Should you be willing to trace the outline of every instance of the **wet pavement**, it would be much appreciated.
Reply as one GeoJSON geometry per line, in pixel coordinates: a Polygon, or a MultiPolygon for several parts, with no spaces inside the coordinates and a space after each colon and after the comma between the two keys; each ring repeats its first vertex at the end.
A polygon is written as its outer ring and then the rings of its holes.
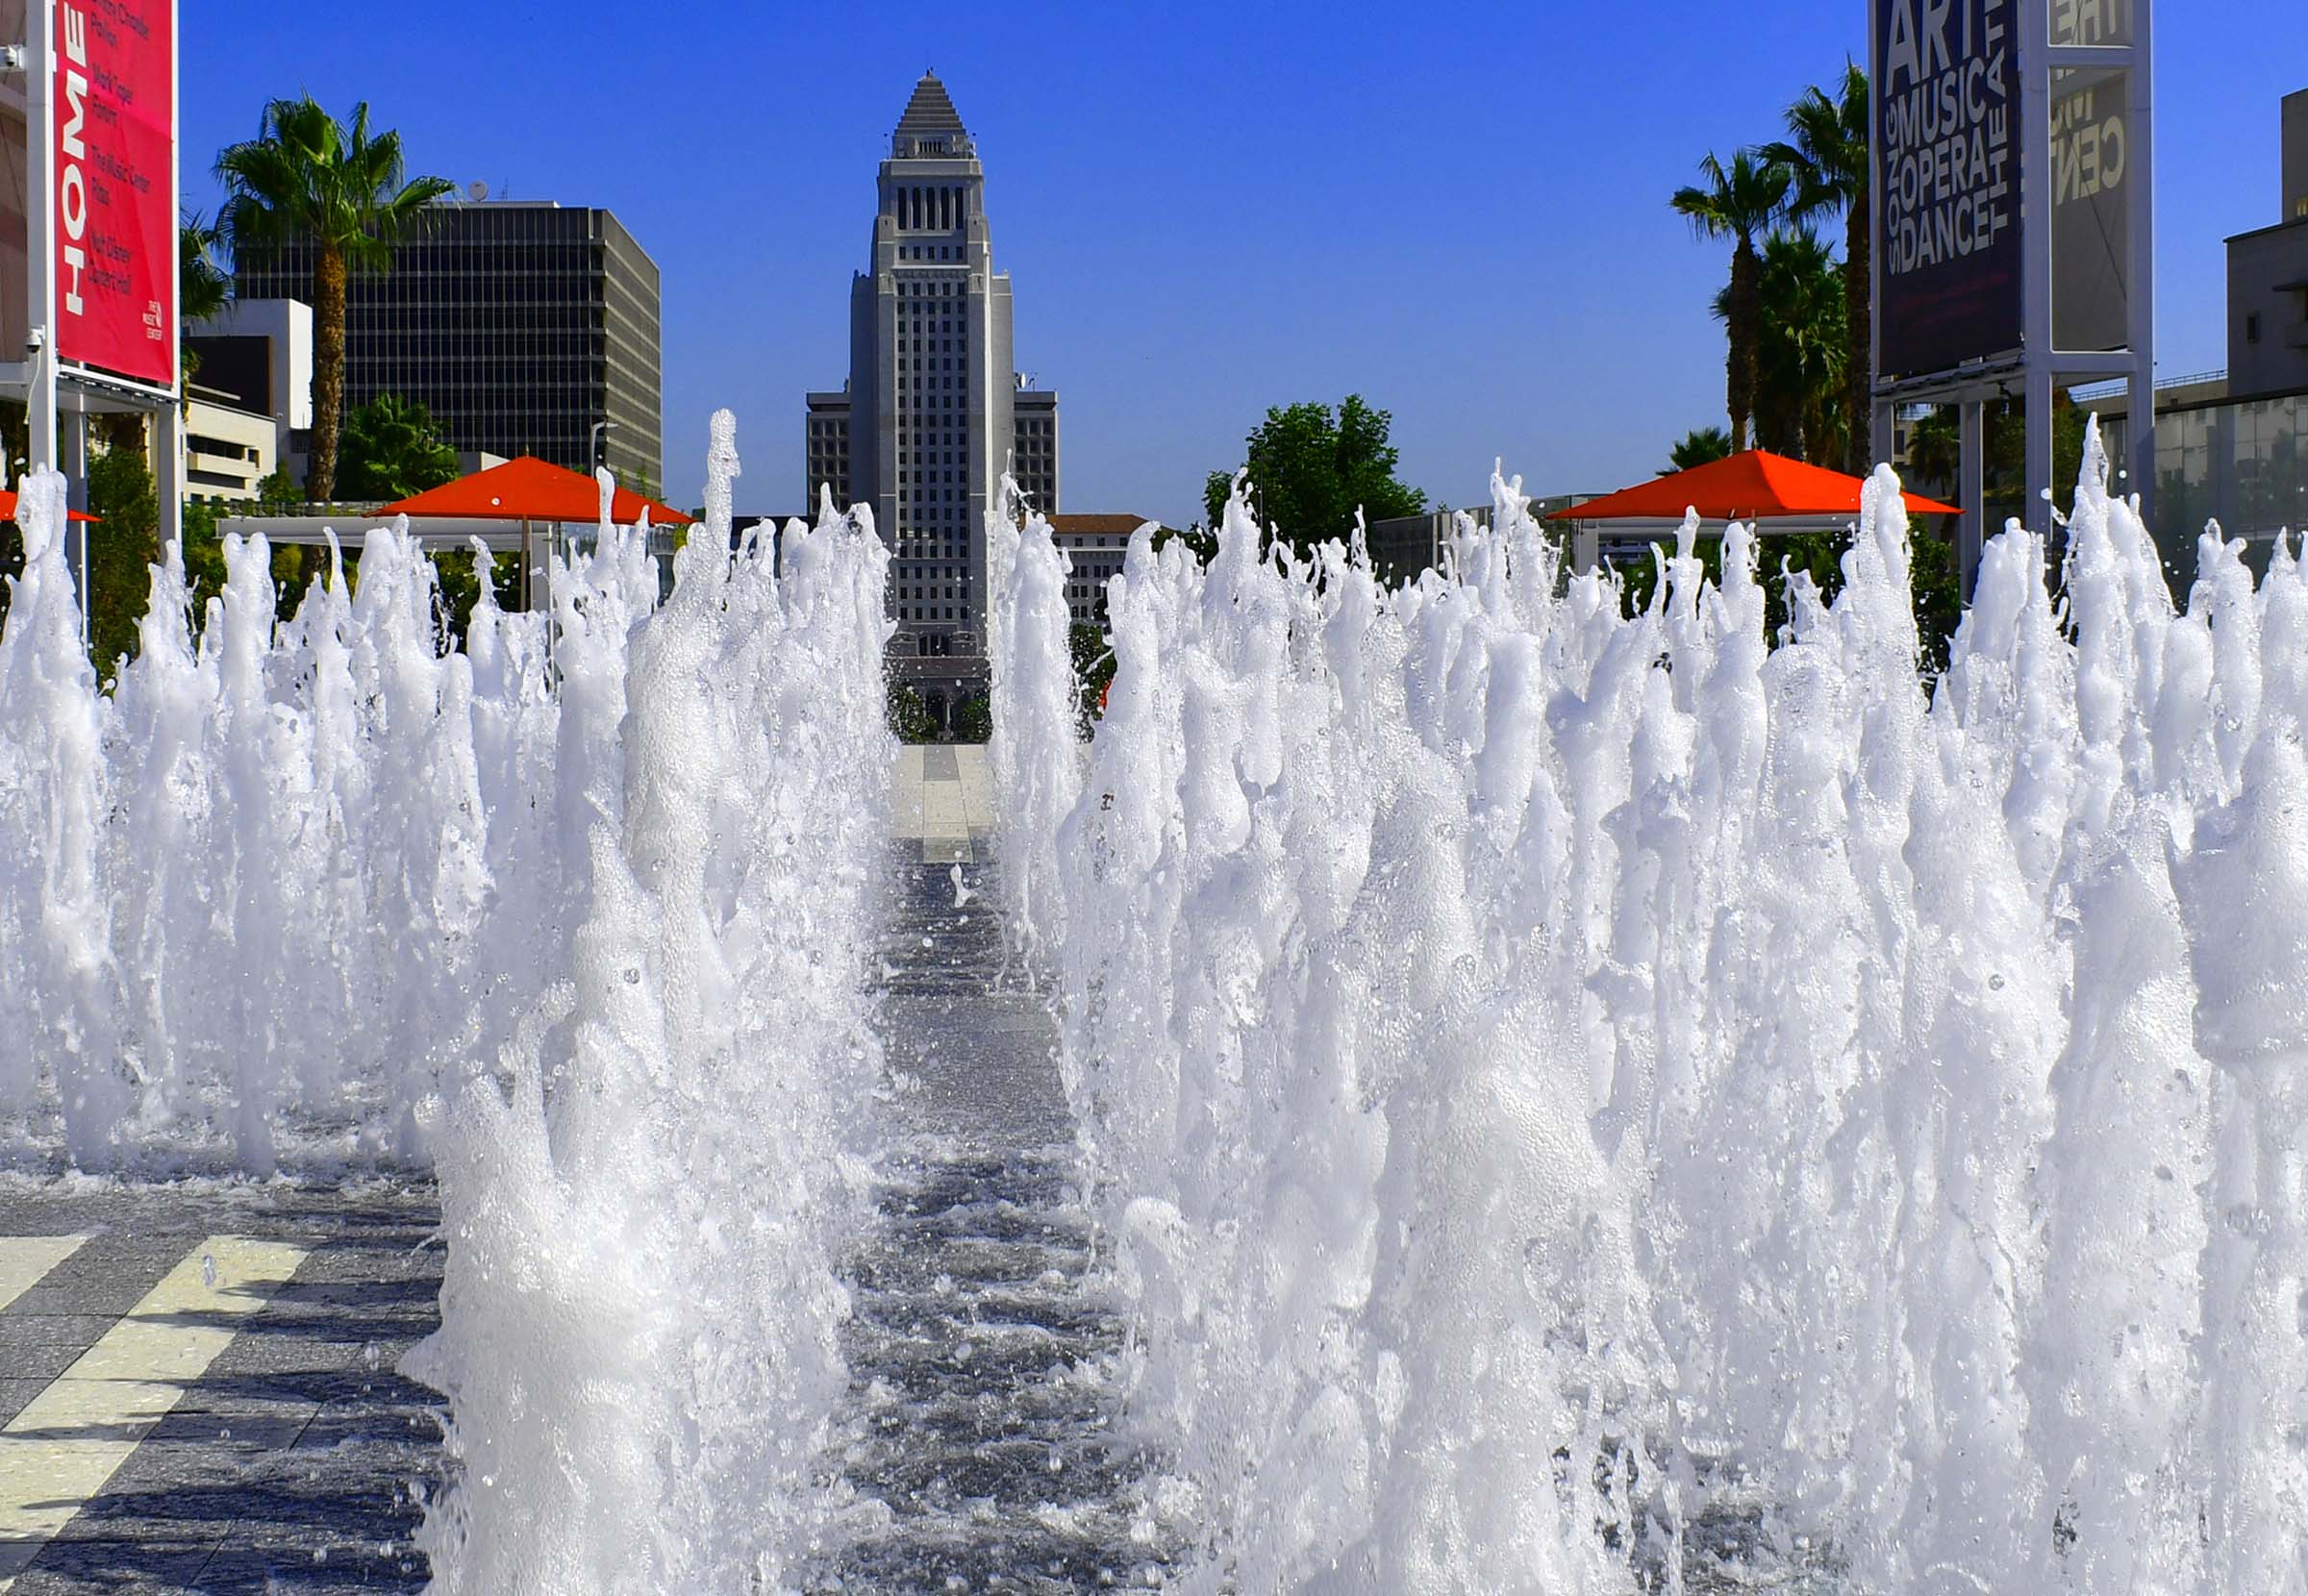
{"type": "Polygon", "coordinates": [[[856,1311],[847,1335],[855,1412],[846,1427],[841,1474],[861,1496],[881,1506],[880,1522],[815,1579],[813,1590],[1066,1591],[1159,1584],[1159,1564],[1137,1488],[1147,1468],[1121,1441],[1112,1374],[1122,1325],[1088,1285],[1093,1242],[1078,1195],[1073,1128],[1059,1086],[1055,1026],[1041,1000],[1006,971],[986,873],[977,866],[911,862],[897,866],[886,940],[882,1030],[903,1092],[904,1132],[886,1173],[877,1225],[852,1261],[856,1311]]]}
{"type": "MultiPolygon", "coordinates": [[[[416,1177],[141,1184],[0,1176],[0,1591],[12,1596],[124,1591],[163,1593],[418,1591],[430,1571],[411,1541],[442,1474],[439,1395],[394,1373],[402,1354],[438,1325],[441,1256],[431,1183],[416,1177]]],[[[1091,1287],[1093,1249],[1046,1004],[1007,969],[989,873],[983,749],[914,749],[898,769],[880,1025],[901,1091],[874,1224],[852,1256],[851,1400],[827,1466],[855,1495],[851,1541],[810,1575],[812,1591],[1062,1591],[1159,1584],[1162,1567],[1138,1485],[1150,1469],[1121,1442],[1113,1376],[1122,1325],[1091,1287]]]]}
{"type": "Polygon", "coordinates": [[[70,1187],[51,1183],[0,1185],[0,1250],[58,1259],[0,1309],[0,1583],[13,1596],[97,1592],[314,1592],[420,1590],[428,1570],[410,1543],[439,1467],[438,1396],[393,1372],[399,1356],[438,1323],[437,1213],[427,1184],[374,1179],[328,1190],[291,1185],[70,1187]]]}

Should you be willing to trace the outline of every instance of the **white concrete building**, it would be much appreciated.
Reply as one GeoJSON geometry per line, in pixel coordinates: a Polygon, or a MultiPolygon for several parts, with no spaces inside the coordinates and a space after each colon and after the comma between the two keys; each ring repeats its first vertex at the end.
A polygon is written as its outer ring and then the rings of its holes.
{"type": "Polygon", "coordinates": [[[256,500],[260,484],[280,464],[279,446],[285,432],[271,415],[249,411],[229,401],[232,397],[196,383],[191,385],[185,427],[186,466],[184,494],[188,501],[239,502],[256,500]]]}
{"type": "Polygon", "coordinates": [[[1071,621],[1073,625],[1104,627],[1106,582],[1121,571],[1131,536],[1151,518],[1126,513],[1054,513],[1047,516],[1054,544],[1068,557],[1070,564],[1066,594],[1071,621]]]}
{"type": "Polygon", "coordinates": [[[899,627],[891,654],[900,678],[920,685],[941,716],[952,695],[983,683],[987,577],[983,516],[998,500],[1002,474],[1014,468],[1038,510],[1058,509],[1056,393],[1024,387],[1014,368],[1010,277],[992,268],[982,168],[972,139],[935,74],[919,79],[880,166],[869,268],[854,277],[851,301],[851,370],[844,389],[808,394],[804,451],[811,510],[827,487],[839,505],[868,504],[891,551],[891,608],[899,627]]]}
{"type": "Polygon", "coordinates": [[[189,328],[185,344],[198,362],[190,386],[191,401],[188,413],[186,495],[188,499],[232,502],[255,499],[257,484],[285,462],[301,485],[305,450],[313,423],[314,326],[312,307],[293,299],[232,300],[222,312],[189,328]]]}

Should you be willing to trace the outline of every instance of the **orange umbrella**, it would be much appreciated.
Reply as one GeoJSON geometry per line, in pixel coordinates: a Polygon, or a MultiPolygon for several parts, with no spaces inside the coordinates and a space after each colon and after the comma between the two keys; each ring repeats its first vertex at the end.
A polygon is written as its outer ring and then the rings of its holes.
{"type": "MultiPolygon", "coordinates": [[[[522,456],[381,508],[380,515],[545,521],[590,524],[598,520],[599,499],[596,479],[530,456],[522,456]]],[[[620,486],[613,493],[611,516],[617,525],[634,525],[645,508],[653,525],[689,524],[693,518],[620,486]]]]}
{"type": "MultiPolygon", "coordinates": [[[[1749,450],[1549,513],[1548,518],[1576,521],[1631,519],[1678,521],[1690,508],[1708,520],[1743,520],[1795,516],[1857,516],[1863,479],[1760,450],[1749,450]]],[[[1902,494],[1909,513],[1961,514],[1960,509],[1909,491],[1902,494]]]]}
{"type": "MultiPolygon", "coordinates": [[[[17,493],[13,490],[0,489],[0,521],[14,521],[17,510],[17,493]]],[[[67,510],[68,520],[87,523],[100,523],[100,518],[88,513],[75,510],[67,510]]]]}

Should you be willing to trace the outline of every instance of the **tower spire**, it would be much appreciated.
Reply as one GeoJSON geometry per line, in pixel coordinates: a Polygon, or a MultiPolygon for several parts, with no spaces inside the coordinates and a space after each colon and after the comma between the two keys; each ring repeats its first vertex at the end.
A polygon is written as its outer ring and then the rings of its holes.
{"type": "Polygon", "coordinates": [[[892,137],[892,156],[900,158],[916,154],[950,155],[970,153],[969,136],[945,87],[933,71],[926,71],[917,82],[892,137]]]}

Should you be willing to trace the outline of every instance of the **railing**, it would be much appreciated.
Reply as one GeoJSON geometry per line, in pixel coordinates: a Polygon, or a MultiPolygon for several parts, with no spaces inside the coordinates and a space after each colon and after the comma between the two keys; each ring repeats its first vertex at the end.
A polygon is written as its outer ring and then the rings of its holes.
{"type": "MultiPolygon", "coordinates": [[[[2124,394],[2128,387],[2128,379],[2120,378],[2073,386],[2068,391],[2070,399],[2081,406],[2091,401],[2124,394]]],[[[2158,379],[2153,383],[2153,391],[2160,392],[2203,384],[2225,381],[2228,375],[2225,367],[2158,379]]]]}
{"type": "MultiPolygon", "coordinates": [[[[2193,579],[2195,540],[2210,521],[2218,521],[2224,536],[2251,540],[2254,565],[2261,563],[2278,532],[2289,530],[2296,538],[2308,529],[2308,392],[2272,398],[2216,403],[2166,411],[2156,418],[2157,444],[2152,526],[2168,570],[2178,583],[2193,579]]],[[[2112,458],[2121,460],[2127,427],[2123,417],[2103,423],[2112,458]]]]}

